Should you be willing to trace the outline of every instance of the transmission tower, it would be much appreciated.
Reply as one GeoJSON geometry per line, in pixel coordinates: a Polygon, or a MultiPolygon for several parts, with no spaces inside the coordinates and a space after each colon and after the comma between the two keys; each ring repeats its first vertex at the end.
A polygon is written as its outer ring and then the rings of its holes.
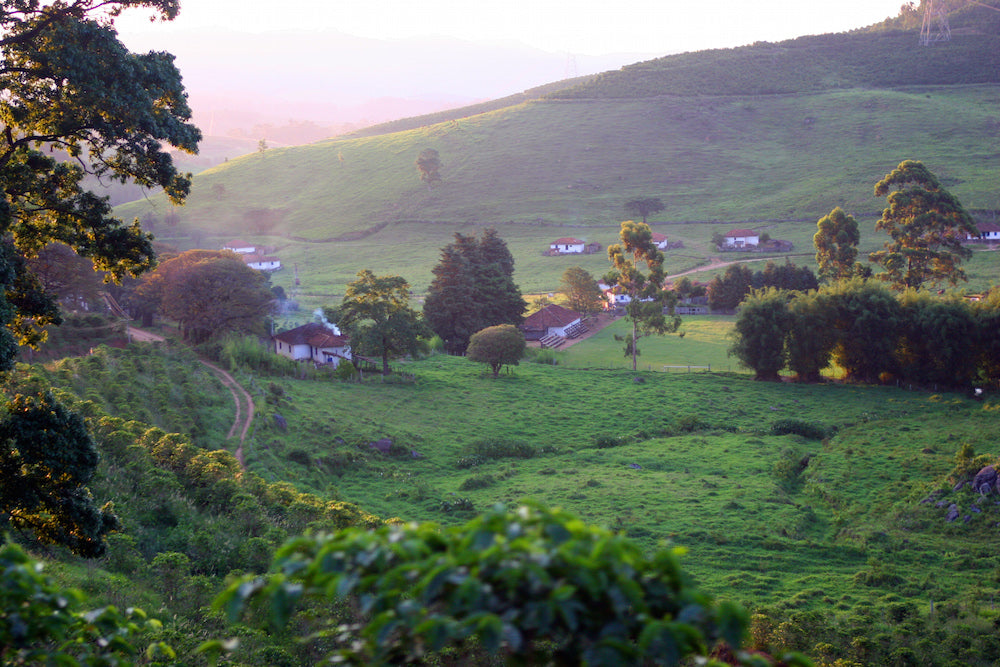
{"type": "Polygon", "coordinates": [[[925,0],[925,10],[922,25],[920,39],[920,45],[927,46],[934,43],[951,41],[951,33],[946,10],[942,9],[935,9],[935,5],[934,0],[925,0]]]}

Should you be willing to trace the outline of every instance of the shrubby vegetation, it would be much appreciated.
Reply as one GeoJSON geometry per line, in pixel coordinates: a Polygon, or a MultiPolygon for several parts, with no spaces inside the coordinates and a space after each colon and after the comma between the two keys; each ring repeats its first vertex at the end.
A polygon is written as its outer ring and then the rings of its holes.
{"type": "Polygon", "coordinates": [[[346,628],[333,619],[325,621],[322,633],[332,640],[331,656],[353,664],[393,664],[420,661],[450,646],[458,649],[464,663],[481,663],[489,655],[513,662],[606,665],[637,664],[651,660],[659,664],[676,664],[689,656],[706,656],[719,640],[738,648],[746,622],[745,614],[733,604],[717,603],[695,589],[679,567],[678,551],[663,549],[647,555],[622,535],[588,525],[563,512],[528,506],[511,511],[497,506],[460,527],[442,527],[427,523],[386,526],[373,532],[355,529],[292,541],[279,552],[274,575],[235,582],[218,602],[236,619],[246,609],[260,605],[277,627],[286,625],[299,600],[333,600],[356,594],[364,621],[346,628]]]}
{"type": "Polygon", "coordinates": [[[747,47],[673,55],[640,63],[602,74],[574,87],[556,91],[550,96],[557,99],[624,98],[657,97],[668,91],[670,95],[766,95],[841,88],[997,82],[1000,69],[1000,37],[993,28],[996,13],[986,8],[971,7],[959,16],[951,17],[952,30],[965,26],[977,32],[934,49],[921,48],[918,44],[919,30],[864,32],[807,36],[776,43],[759,42],[747,47]],[[982,62],[984,57],[991,65],[982,69],[968,67],[970,61],[982,62]]]}
{"type": "Polygon", "coordinates": [[[974,302],[957,295],[935,295],[910,289],[898,295],[879,282],[857,278],[828,285],[811,294],[772,290],[754,292],[742,303],[730,353],[755,372],[758,379],[777,379],[779,371],[788,367],[802,380],[817,380],[819,372],[836,365],[849,380],[872,383],[893,381],[924,386],[967,387],[974,383],[994,387],[1000,385],[993,335],[1000,295],[994,289],[982,301],[974,302]]]}

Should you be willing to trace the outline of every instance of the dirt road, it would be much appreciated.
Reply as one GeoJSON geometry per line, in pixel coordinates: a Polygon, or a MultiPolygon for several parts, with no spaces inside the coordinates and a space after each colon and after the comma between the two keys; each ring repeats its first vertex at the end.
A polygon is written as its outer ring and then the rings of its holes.
{"type": "MultiPolygon", "coordinates": [[[[246,467],[243,456],[243,444],[247,435],[255,413],[255,407],[251,396],[228,372],[204,359],[199,359],[200,362],[218,376],[220,380],[231,392],[235,406],[235,415],[233,424],[226,438],[232,438],[239,434],[239,444],[234,454],[242,466],[246,467]]],[[[140,342],[161,342],[165,340],[163,336],[129,326],[127,331],[131,341],[140,342]]]]}

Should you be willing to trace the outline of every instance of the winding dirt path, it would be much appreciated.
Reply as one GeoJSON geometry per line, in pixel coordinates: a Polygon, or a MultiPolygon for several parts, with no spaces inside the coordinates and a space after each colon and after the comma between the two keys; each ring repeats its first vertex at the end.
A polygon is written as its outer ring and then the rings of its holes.
{"type": "MultiPolygon", "coordinates": [[[[199,358],[199,361],[217,375],[222,383],[231,391],[235,406],[235,415],[233,424],[226,437],[232,438],[239,434],[239,443],[234,454],[241,466],[245,468],[243,446],[255,413],[255,406],[251,396],[233,377],[230,373],[204,359],[199,358]]],[[[162,342],[166,339],[160,335],[129,326],[128,333],[130,340],[140,342],[162,342]]]]}

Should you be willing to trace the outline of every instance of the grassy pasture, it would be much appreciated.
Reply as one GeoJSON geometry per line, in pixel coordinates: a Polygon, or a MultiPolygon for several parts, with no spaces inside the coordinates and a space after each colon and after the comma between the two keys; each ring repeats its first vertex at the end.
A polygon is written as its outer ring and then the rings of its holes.
{"type": "MultiPolygon", "coordinates": [[[[550,258],[540,255],[553,239],[571,235],[606,245],[615,241],[625,199],[639,195],[661,196],[668,209],[650,221],[654,229],[684,242],[685,248],[667,253],[668,274],[708,265],[715,254],[708,244],[713,232],[749,225],[795,243],[795,253],[811,253],[816,220],[838,205],[857,217],[862,228],[862,252],[874,251],[884,240],[872,228],[885,202],[872,196],[873,184],[903,159],[922,159],[970,209],[998,209],[995,111],[1000,95],[994,84],[877,90],[857,89],[775,95],[530,102],[483,114],[388,135],[341,139],[250,154],[198,174],[176,230],[157,225],[161,239],[185,250],[193,244],[191,230],[201,245],[216,246],[238,236],[273,248],[285,267],[273,279],[287,290],[293,286],[292,266],[299,265],[302,301],[309,309],[336,300],[359,269],[404,275],[418,293],[426,289],[440,250],[456,231],[474,233],[484,226],[496,226],[517,260],[516,280],[525,292],[554,292],[563,269],[577,263],[599,276],[608,268],[603,252],[586,257],[550,258]],[[413,161],[426,146],[438,149],[444,164],[444,184],[429,190],[420,182],[413,161]],[[250,229],[248,209],[269,209],[276,222],[267,233],[250,229]]],[[[122,216],[164,215],[169,209],[158,195],[119,207],[122,216]]],[[[996,275],[996,261],[975,269],[976,289],[996,275]]]]}
{"type": "MultiPolygon", "coordinates": [[[[986,517],[962,531],[944,522],[943,511],[917,502],[943,485],[957,449],[968,442],[978,452],[993,451],[993,405],[893,388],[840,385],[763,384],[736,373],[639,373],[523,364],[495,382],[465,359],[436,356],[409,365],[417,380],[412,383],[329,384],[280,379],[282,399],[261,411],[247,462],[252,471],[346,499],[384,516],[451,522],[468,517],[471,509],[528,498],[563,507],[593,522],[623,530],[650,548],[665,541],[690,548],[686,565],[711,591],[754,605],[779,603],[793,609],[852,608],[889,593],[920,601],[961,597],[983,571],[978,567],[945,571],[948,559],[979,552],[965,536],[988,528],[986,517]],[[824,441],[772,433],[772,426],[781,419],[796,419],[837,433],[824,441]],[[475,458],[475,451],[491,444],[499,451],[533,447],[532,458],[475,458]],[[893,569],[892,585],[857,586],[872,567],[893,569]],[[380,455],[366,443],[384,437],[394,441],[393,453],[380,455]],[[287,432],[273,425],[275,411],[287,419],[287,432]]],[[[725,323],[691,321],[691,340],[724,336],[725,323]]],[[[992,554],[982,565],[996,568],[992,554]]]]}

